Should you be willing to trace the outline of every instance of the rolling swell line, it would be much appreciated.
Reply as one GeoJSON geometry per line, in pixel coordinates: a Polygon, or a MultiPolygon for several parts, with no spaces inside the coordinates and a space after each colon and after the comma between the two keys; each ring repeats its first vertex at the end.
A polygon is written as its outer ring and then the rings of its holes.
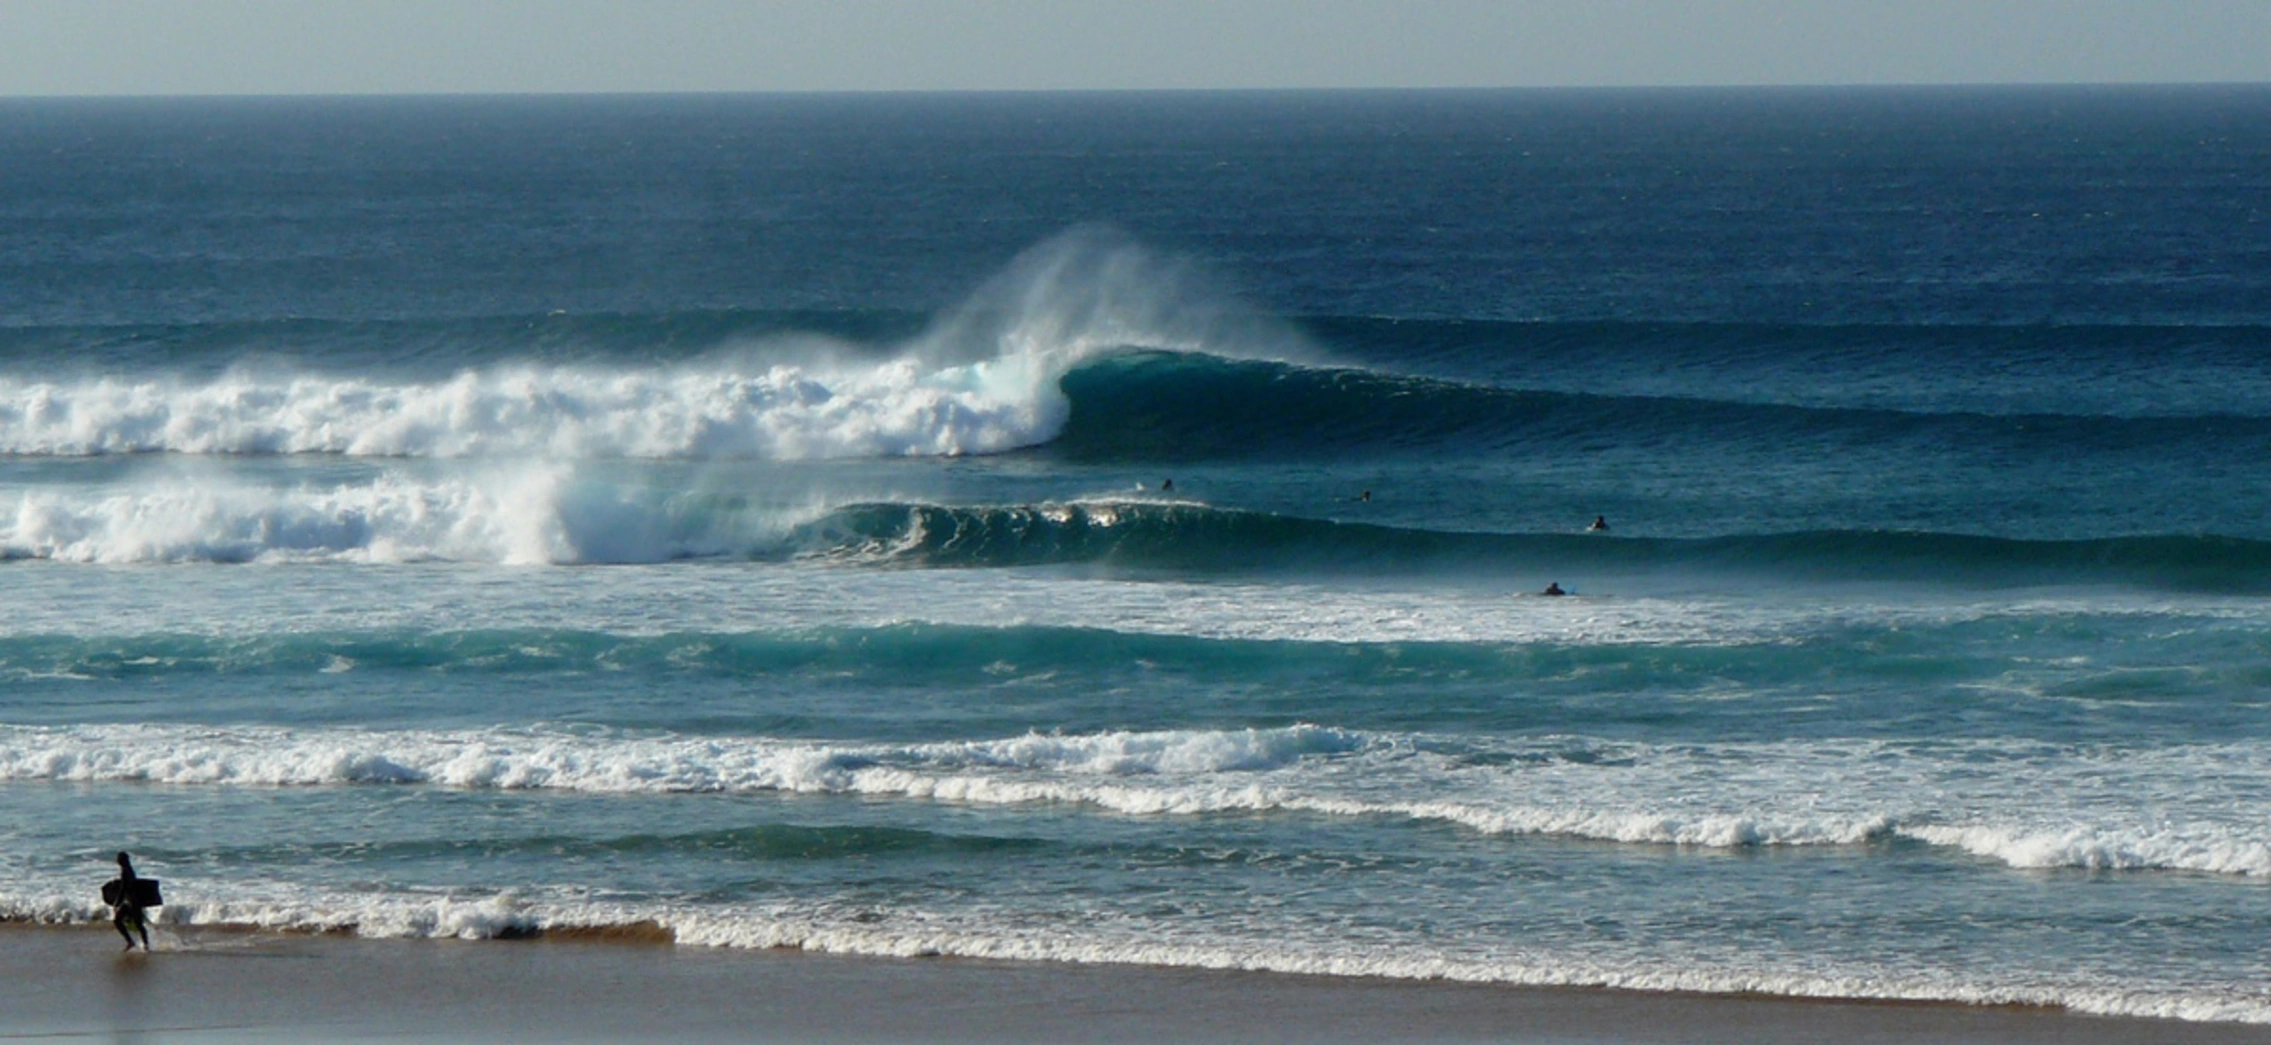
{"type": "Polygon", "coordinates": [[[1532,576],[1542,570],[1630,573],[1694,572],[1789,579],[1922,582],[1984,585],[2125,584],[2232,593],[2271,591],[2271,542],[2220,536],[2164,535],[2067,540],[2031,540],[1963,534],[1895,531],[1827,531],[1690,538],[1621,537],[1583,534],[1450,532],[1298,517],[1183,502],[1097,501],[1059,504],[961,507],[913,503],[874,503],[842,507],[792,533],[789,544],[797,553],[881,564],[924,567],[991,568],[1096,562],[1126,568],[1228,573],[1258,570],[1326,570],[1359,573],[1446,569],[1532,576]]]}
{"type": "Polygon", "coordinates": [[[1078,461],[1178,461],[1335,457],[1357,449],[1386,452],[1435,450],[1561,456],[1605,445],[1747,445],[1778,454],[1842,454],[1908,446],[1932,453],[2050,455],[2077,452],[2128,453],[2214,441],[2271,448],[2271,417],[2224,413],[2178,416],[2109,416],[2101,414],[1946,412],[1515,388],[1370,370],[1144,351],[1115,354],[1075,367],[1059,381],[1071,404],[1070,417],[1047,451],[1078,461]]]}
{"type": "Polygon", "coordinates": [[[1616,692],[1733,678],[1767,686],[1830,670],[1868,674],[1873,650],[1896,662],[1900,678],[1961,678],[2008,669],[1991,651],[2008,642],[2035,642],[2063,627],[2100,641],[2078,621],[1958,621],[1931,631],[1962,647],[1924,658],[1920,626],[1847,628],[1803,639],[1710,644],[1417,641],[1370,642],[1239,638],[1032,624],[993,626],[917,623],[775,632],[677,632],[643,635],[572,629],[392,630],[262,634],[248,637],[190,634],[0,636],[0,678],[20,685],[329,674],[592,675],[705,675],[723,678],[794,676],[855,677],[875,685],[996,682],[1006,675],[1091,675],[1137,669],[1152,677],[1187,674],[1223,681],[1329,677],[1371,685],[1579,680],[1616,692]]]}

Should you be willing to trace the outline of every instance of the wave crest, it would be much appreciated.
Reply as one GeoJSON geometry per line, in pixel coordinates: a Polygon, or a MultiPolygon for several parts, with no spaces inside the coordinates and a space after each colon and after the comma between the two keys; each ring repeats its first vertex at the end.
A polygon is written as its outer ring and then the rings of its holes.
{"type": "Polygon", "coordinates": [[[1897,839],[1959,849],[2019,868],[2195,872],[2271,878],[2271,849],[2253,836],[2252,820],[2160,825],[2135,808],[2129,792],[2162,790],[2195,778],[2202,758],[2260,780],[2267,773],[2261,748],[2173,750],[2119,756],[2125,772],[2141,775],[2108,792],[2101,780],[2105,757],[2075,754],[2053,763],[2024,762],[2009,780],[1969,782],[1984,795],[2047,775],[2072,794],[2070,808],[2039,811],[2036,798],[2005,794],[2004,823],[1980,815],[1951,820],[1928,804],[1997,750],[1990,742],[1940,755],[1880,745],[1857,752],[1832,745],[1728,745],[1712,750],[1656,748],[1555,738],[1491,745],[1504,765],[1479,764],[1435,751],[1446,741],[1303,724],[1276,728],[1046,734],[908,745],[548,731],[402,732],[165,726],[0,727],[0,781],[143,782],[216,786],[427,785],[453,788],[621,793],[827,793],[1000,805],[1065,802],[1130,815],[1186,815],[1237,811],[1450,824],[1493,835],[1550,835],[1624,843],[1736,848],[1873,844],[1897,839]],[[1763,767],[1747,785],[1716,787],[1731,762],[1763,767]],[[1834,805],[1820,802],[1822,783],[1854,793],[1834,805]]]}

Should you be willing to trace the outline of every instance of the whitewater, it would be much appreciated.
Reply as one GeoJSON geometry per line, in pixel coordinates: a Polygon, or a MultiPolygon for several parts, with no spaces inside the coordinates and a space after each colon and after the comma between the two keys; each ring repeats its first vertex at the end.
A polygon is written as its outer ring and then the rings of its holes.
{"type": "Polygon", "coordinates": [[[503,941],[603,931],[680,945],[2046,1007],[2112,1015],[2271,1024],[2261,958],[2271,846],[2271,270],[2253,244],[2271,168],[2259,88],[2112,91],[1472,93],[1300,96],[320,101],[42,102],[0,112],[11,153],[0,277],[0,923],[92,923],[115,850],[167,882],[159,950],[227,930],[503,941]]]}

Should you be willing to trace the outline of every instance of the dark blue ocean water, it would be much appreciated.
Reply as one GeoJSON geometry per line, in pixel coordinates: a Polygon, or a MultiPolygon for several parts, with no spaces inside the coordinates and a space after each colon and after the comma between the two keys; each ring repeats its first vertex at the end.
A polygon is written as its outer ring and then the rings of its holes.
{"type": "Polygon", "coordinates": [[[2271,1020],[2262,949],[2271,914],[2271,87],[2188,88],[0,101],[0,920],[90,919],[108,853],[123,846],[168,883],[167,944],[192,948],[209,925],[483,937],[650,923],[682,943],[2043,1004],[2194,1019],[2271,1020]]]}

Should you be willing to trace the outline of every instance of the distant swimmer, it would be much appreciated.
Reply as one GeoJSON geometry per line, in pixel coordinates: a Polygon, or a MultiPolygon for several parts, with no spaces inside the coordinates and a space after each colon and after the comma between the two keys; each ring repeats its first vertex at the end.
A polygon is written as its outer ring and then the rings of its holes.
{"type": "Polygon", "coordinates": [[[1162,481],[1160,488],[1161,492],[1171,492],[1174,488],[1173,480],[1169,478],[1162,481]]]}
{"type": "Polygon", "coordinates": [[[121,872],[119,877],[103,884],[101,892],[103,902],[114,909],[113,925],[126,941],[125,951],[133,951],[138,933],[144,952],[151,950],[147,930],[147,908],[164,905],[157,879],[138,878],[126,852],[120,851],[115,858],[121,872]]]}
{"type": "Polygon", "coordinates": [[[1589,532],[1605,532],[1609,530],[1609,527],[1605,520],[1605,516],[1598,516],[1598,514],[1592,524],[1587,528],[1589,532]]]}
{"type": "Polygon", "coordinates": [[[1550,582],[1541,594],[1547,596],[1563,596],[1569,593],[1561,588],[1557,582],[1550,582]]]}
{"type": "Polygon", "coordinates": [[[1364,489],[1356,500],[1360,502],[1368,503],[1372,498],[1371,491],[1364,489]]]}

